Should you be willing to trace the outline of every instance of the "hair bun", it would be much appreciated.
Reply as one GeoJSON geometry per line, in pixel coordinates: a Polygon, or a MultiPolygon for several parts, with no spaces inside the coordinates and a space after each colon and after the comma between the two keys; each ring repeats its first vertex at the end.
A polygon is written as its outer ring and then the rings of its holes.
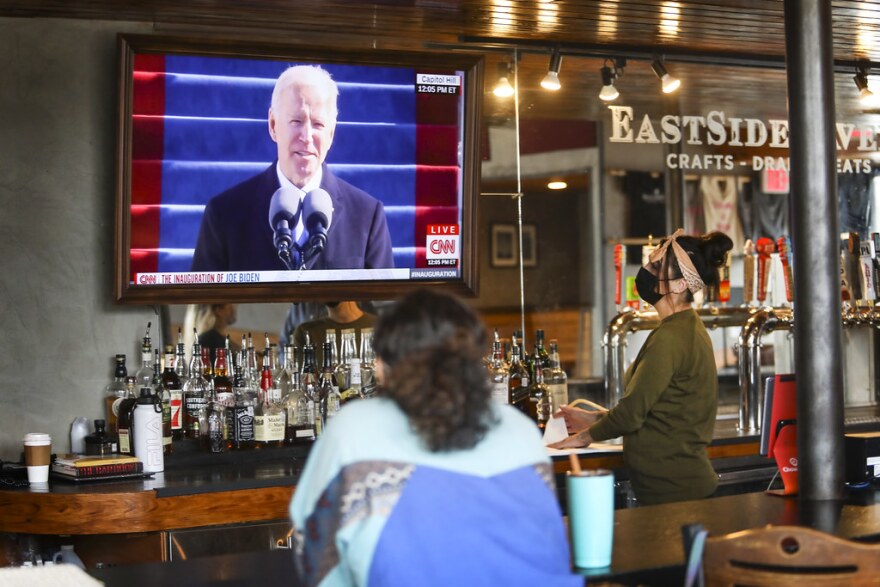
{"type": "Polygon", "coordinates": [[[733,241],[725,234],[718,231],[713,231],[703,236],[700,243],[703,254],[705,258],[712,266],[717,267],[725,264],[727,252],[733,248],[733,241]]]}

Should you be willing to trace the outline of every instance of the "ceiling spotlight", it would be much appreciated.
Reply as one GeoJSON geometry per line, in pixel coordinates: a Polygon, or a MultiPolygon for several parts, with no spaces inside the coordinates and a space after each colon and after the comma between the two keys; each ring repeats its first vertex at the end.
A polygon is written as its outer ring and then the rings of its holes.
{"type": "Polygon", "coordinates": [[[541,82],[541,86],[547,90],[556,91],[561,88],[561,84],[558,78],[558,74],[561,67],[562,56],[557,49],[552,52],[548,72],[541,82]]]}
{"type": "Polygon", "coordinates": [[[661,61],[657,58],[655,58],[651,67],[661,81],[663,93],[670,93],[675,91],[679,88],[681,84],[680,80],[670,75],[666,70],[661,61]]]}
{"type": "Polygon", "coordinates": [[[508,78],[510,74],[510,65],[505,62],[500,62],[498,65],[498,80],[493,90],[494,95],[500,98],[507,98],[514,95],[515,91],[508,78]]]}
{"type": "Polygon", "coordinates": [[[868,71],[866,66],[860,66],[857,71],[856,75],[853,78],[859,92],[859,97],[860,103],[864,106],[871,106],[875,105],[877,101],[875,96],[868,87],[868,71]]]}
{"type": "Polygon", "coordinates": [[[613,84],[616,74],[612,68],[604,65],[600,70],[603,86],[599,94],[599,98],[604,101],[614,101],[620,94],[613,84]]]}
{"type": "Polygon", "coordinates": [[[567,188],[568,186],[567,182],[560,180],[554,180],[547,183],[547,188],[551,190],[562,190],[567,188]]]}

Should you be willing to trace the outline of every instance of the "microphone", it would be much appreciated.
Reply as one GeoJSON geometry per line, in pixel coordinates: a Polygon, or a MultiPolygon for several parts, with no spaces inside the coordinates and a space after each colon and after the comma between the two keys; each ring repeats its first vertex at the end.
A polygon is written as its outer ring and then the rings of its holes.
{"type": "Polygon", "coordinates": [[[292,226],[296,225],[299,209],[299,197],[297,191],[287,187],[280,187],[273,195],[271,199],[268,218],[269,224],[273,231],[273,241],[280,258],[289,266],[293,237],[292,226]]]}
{"type": "Polygon", "coordinates": [[[324,189],[319,188],[307,193],[303,201],[303,212],[304,226],[308,233],[308,246],[310,250],[310,257],[316,255],[322,251],[327,241],[327,232],[332,222],[333,208],[331,197],[324,189]]]}

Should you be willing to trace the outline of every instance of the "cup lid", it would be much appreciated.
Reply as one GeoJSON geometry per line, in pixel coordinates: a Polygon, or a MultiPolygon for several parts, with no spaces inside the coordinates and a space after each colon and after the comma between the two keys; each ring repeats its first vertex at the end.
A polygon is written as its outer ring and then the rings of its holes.
{"type": "Polygon", "coordinates": [[[28,443],[37,444],[47,444],[51,442],[51,436],[47,433],[29,433],[24,436],[24,442],[28,443]]]}

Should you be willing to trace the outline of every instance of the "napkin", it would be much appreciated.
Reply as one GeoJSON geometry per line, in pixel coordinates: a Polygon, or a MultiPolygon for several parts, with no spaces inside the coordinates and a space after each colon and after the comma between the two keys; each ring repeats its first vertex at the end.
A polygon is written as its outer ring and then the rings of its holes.
{"type": "Polygon", "coordinates": [[[567,428],[563,417],[551,417],[545,427],[543,439],[545,446],[565,439],[568,435],[567,428]]]}

